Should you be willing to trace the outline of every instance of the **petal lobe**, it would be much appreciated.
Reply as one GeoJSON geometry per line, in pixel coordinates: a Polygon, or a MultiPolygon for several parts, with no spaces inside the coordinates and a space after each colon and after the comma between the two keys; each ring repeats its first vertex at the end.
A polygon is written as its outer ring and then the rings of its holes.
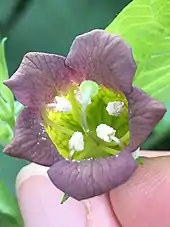
{"type": "Polygon", "coordinates": [[[18,118],[14,134],[14,138],[12,142],[4,149],[4,153],[19,158],[25,159],[31,162],[35,162],[35,163],[47,166],[50,166],[60,159],[60,157],[56,149],[49,138],[45,131],[41,117],[39,111],[35,108],[27,108],[23,110],[18,118]]]}

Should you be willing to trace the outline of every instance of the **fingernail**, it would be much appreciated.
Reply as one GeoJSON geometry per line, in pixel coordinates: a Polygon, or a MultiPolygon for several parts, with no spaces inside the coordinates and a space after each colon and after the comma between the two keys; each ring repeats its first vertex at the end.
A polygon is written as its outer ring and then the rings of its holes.
{"type": "Polygon", "coordinates": [[[60,203],[63,193],[54,187],[47,175],[48,168],[44,167],[34,164],[30,164],[22,169],[17,178],[16,185],[17,195],[21,211],[24,221],[26,227],[57,227],[55,226],[68,227],[73,226],[78,227],[82,227],[86,226],[86,211],[83,203],[70,198],[62,206],[60,203]]]}

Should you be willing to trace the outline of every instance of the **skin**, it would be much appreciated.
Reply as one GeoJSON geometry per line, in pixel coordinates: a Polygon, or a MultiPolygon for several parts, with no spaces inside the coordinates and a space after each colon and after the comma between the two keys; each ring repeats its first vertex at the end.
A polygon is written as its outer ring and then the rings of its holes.
{"type": "Polygon", "coordinates": [[[94,227],[158,227],[170,227],[170,157],[170,152],[154,152],[141,151],[140,155],[145,157],[143,165],[138,168],[128,182],[107,194],[84,201],[78,202],[73,199],[69,199],[64,205],[60,205],[60,201],[63,194],[62,192],[55,188],[46,175],[47,168],[35,164],[31,164],[23,168],[20,172],[17,178],[16,185],[18,199],[25,225],[25,227],[35,227],[39,226],[44,227],[94,227]]]}

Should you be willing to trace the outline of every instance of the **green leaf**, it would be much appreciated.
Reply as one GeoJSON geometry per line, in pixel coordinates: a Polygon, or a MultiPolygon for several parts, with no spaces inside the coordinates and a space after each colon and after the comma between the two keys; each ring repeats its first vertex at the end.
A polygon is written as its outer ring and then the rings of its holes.
{"type": "Polygon", "coordinates": [[[136,60],[138,68],[136,74],[134,82],[135,84],[144,90],[153,97],[158,99],[162,101],[166,101],[169,99],[170,89],[170,0],[135,0],[122,10],[122,11],[110,25],[106,29],[108,32],[121,35],[130,45],[132,48],[135,60],[136,60]]]}
{"type": "Polygon", "coordinates": [[[5,58],[4,45],[7,39],[8,38],[3,38],[0,44],[0,76],[1,82],[7,79],[8,79],[8,72],[5,58]]]}
{"type": "Polygon", "coordinates": [[[17,201],[12,195],[4,185],[1,181],[0,183],[0,226],[3,227],[23,227],[23,222],[21,217],[19,208],[17,202],[17,201]]]}
{"type": "Polygon", "coordinates": [[[9,103],[5,101],[3,97],[0,94],[0,120],[5,122],[9,124],[12,128],[15,126],[15,117],[13,113],[11,112],[9,103]]]}
{"type": "Polygon", "coordinates": [[[14,98],[12,93],[3,83],[4,80],[8,79],[8,71],[6,62],[5,57],[4,45],[6,40],[6,38],[4,38],[0,43],[0,96],[3,97],[4,100],[9,103],[11,111],[12,113],[14,110],[14,98]]]}
{"type": "Polygon", "coordinates": [[[11,140],[13,136],[13,132],[9,124],[3,121],[0,121],[0,145],[4,147],[9,144],[9,143],[11,140]]]}
{"type": "Polygon", "coordinates": [[[9,114],[10,114],[10,109],[9,105],[6,101],[3,96],[2,97],[0,93],[0,105],[1,109],[0,114],[0,116],[2,112],[6,114],[6,115],[9,114]]]}

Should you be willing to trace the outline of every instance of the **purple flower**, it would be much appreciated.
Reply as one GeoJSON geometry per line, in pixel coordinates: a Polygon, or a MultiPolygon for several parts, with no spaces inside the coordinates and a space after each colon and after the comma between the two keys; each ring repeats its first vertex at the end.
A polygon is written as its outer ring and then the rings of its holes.
{"type": "Polygon", "coordinates": [[[48,175],[56,187],[75,199],[80,200],[99,195],[105,193],[127,181],[136,169],[137,164],[132,155],[147,138],[155,126],[163,116],[166,110],[162,104],[148,96],[147,94],[132,85],[133,78],[136,70],[136,65],[132,56],[131,50],[127,44],[117,35],[111,35],[102,30],[95,30],[88,33],[78,36],[73,43],[67,57],[62,57],[54,54],[36,53],[29,53],[25,55],[19,68],[9,80],[4,82],[13,92],[15,96],[25,107],[17,121],[13,141],[3,150],[6,154],[50,167],[48,171],[48,175]],[[61,104],[58,109],[60,101],[56,101],[56,97],[64,97],[69,102],[66,109],[60,108],[65,101],[61,99],[61,104]],[[80,91],[80,100],[75,98],[80,91]],[[84,87],[83,81],[87,82],[84,87]]]}

